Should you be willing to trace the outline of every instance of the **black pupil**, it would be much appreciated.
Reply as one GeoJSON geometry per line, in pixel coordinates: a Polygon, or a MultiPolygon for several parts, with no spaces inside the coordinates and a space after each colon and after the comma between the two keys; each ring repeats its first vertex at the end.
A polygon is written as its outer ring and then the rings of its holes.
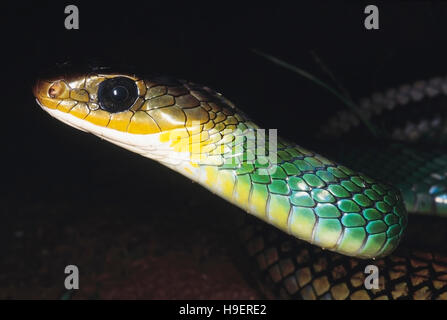
{"type": "Polygon", "coordinates": [[[127,99],[129,94],[127,89],[123,86],[118,86],[112,89],[112,96],[115,101],[119,102],[123,101],[127,99]]]}
{"type": "Polygon", "coordinates": [[[138,91],[137,87],[135,83],[132,79],[125,77],[116,77],[105,80],[99,84],[98,91],[98,101],[101,109],[105,110],[112,113],[120,112],[128,110],[135,102],[138,97],[138,91]]]}

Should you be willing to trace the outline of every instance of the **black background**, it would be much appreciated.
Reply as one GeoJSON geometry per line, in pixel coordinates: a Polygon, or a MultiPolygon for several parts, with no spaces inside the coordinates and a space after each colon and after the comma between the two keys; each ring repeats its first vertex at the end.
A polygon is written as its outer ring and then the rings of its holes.
{"type": "MultiPolygon", "coordinates": [[[[15,227],[25,228],[27,223],[34,227],[47,217],[45,213],[50,205],[63,204],[78,208],[77,213],[64,219],[80,219],[84,216],[105,215],[98,207],[103,203],[120,208],[130,208],[129,203],[142,210],[162,211],[167,204],[188,202],[191,197],[201,197],[206,202],[223,204],[223,202],[160,165],[77,131],[51,118],[38,107],[30,89],[41,71],[56,64],[67,61],[85,63],[102,60],[104,64],[128,64],[145,71],[167,74],[205,84],[223,93],[262,125],[269,128],[280,128],[280,134],[308,147],[320,123],[329,115],[343,108],[342,104],[327,92],[299,76],[281,68],[254,54],[251,50],[255,48],[280,58],[326,80],[327,76],[313,58],[312,51],[321,59],[355,98],[366,96],[374,91],[435,76],[443,76],[447,68],[447,2],[374,2],[380,9],[380,30],[366,30],[363,25],[365,3],[341,1],[299,1],[287,3],[268,2],[244,3],[210,2],[206,5],[187,2],[126,1],[106,2],[33,2],[19,1],[2,4],[1,116],[2,202],[2,227],[3,246],[8,246],[8,234],[15,227]],[[80,11],[80,30],[64,29],[64,7],[69,4],[77,4],[80,11]],[[45,208],[33,211],[35,215],[30,219],[30,208],[45,208]]],[[[22,250],[9,250],[19,260],[25,257],[32,246],[22,250]]],[[[59,212],[59,223],[64,223],[63,212],[59,212]]]]}

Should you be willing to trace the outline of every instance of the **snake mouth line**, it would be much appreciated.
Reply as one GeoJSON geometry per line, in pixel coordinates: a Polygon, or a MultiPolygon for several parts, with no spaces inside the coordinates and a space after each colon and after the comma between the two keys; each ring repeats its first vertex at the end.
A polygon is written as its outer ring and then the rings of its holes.
{"type": "Polygon", "coordinates": [[[185,155],[177,155],[172,153],[167,145],[160,146],[158,135],[150,135],[132,134],[115,130],[108,128],[102,127],[76,117],[68,113],[63,112],[57,109],[47,108],[36,96],[36,101],[40,107],[52,117],[70,126],[87,133],[91,133],[102,139],[128,150],[148,157],[158,161],[162,161],[167,159],[174,162],[180,162],[185,159],[185,155]]]}
{"type": "Polygon", "coordinates": [[[77,118],[68,114],[62,112],[58,110],[49,108],[42,104],[40,101],[38,97],[36,97],[36,101],[41,108],[48,113],[54,118],[70,126],[72,126],[84,132],[89,132],[96,133],[94,132],[86,129],[84,123],[86,122],[77,121],[76,122],[77,118]]]}

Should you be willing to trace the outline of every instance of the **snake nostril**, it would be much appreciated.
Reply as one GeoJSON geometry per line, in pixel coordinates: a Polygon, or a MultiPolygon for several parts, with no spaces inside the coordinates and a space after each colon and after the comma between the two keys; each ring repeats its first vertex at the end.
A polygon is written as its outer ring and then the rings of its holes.
{"type": "Polygon", "coordinates": [[[63,87],[60,82],[55,82],[57,83],[52,84],[48,90],[48,93],[49,97],[54,98],[58,97],[62,92],[64,88],[63,87]]]}
{"type": "Polygon", "coordinates": [[[56,90],[54,88],[50,88],[49,91],[49,95],[51,98],[55,98],[56,96],[56,90]]]}

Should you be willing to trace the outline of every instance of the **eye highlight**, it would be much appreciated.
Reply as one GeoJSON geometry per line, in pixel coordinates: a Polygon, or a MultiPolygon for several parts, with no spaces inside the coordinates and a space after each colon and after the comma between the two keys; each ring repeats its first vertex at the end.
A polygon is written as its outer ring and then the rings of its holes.
{"type": "Polygon", "coordinates": [[[125,77],[117,77],[105,80],[99,84],[98,91],[98,100],[100,108],[104,110],[109,112],[114,113],[125,111],[129,109],[134,103],[138,97],[138,91],[137,86],[134,81],[129,78],[125,77]]]}

